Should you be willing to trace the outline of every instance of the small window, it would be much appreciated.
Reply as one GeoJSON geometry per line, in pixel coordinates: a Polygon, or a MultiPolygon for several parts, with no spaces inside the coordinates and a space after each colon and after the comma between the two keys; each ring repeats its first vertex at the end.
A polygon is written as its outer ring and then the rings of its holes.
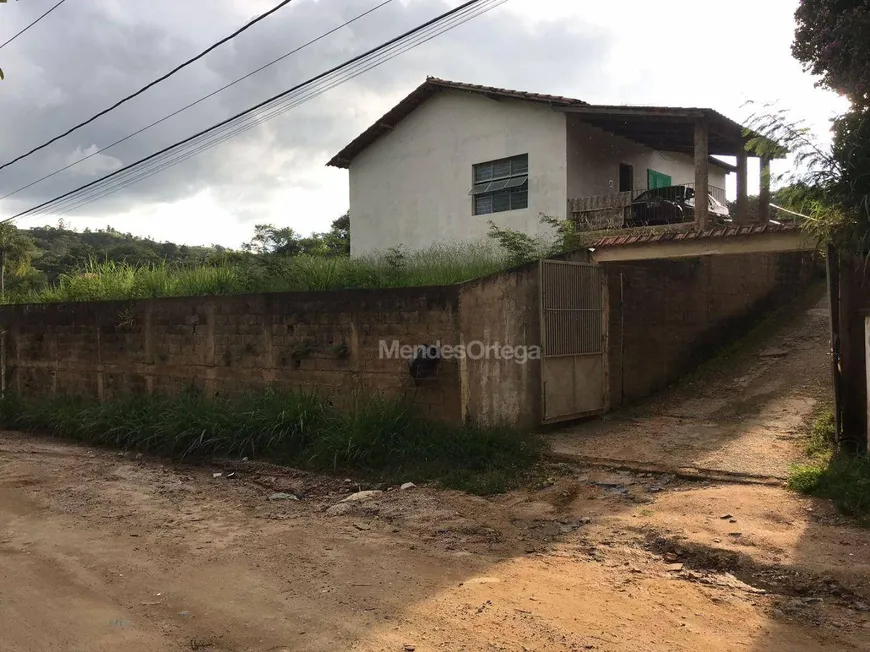
{"type": "Polygon", "coordinates": [[[480,215],[528,208],[528,154],[473,165],[473,187],[470,193],[473,203],[473,215],[480,215]]]}

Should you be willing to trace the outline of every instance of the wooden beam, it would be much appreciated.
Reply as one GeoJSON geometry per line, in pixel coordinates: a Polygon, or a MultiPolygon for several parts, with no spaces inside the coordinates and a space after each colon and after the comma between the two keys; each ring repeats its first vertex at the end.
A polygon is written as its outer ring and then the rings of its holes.
{"type": "Polygon", "coordinates": [[[707,121],[703,119],[698,119],[695,124],[694,131],[695,192],[695,220],[699,229],[704,230],[708,227],[708,217],[709,211],[707,198],[709,193],[709,129],[707,121]]]}
{"type": "Polygon", "coordinates": [[[758,234],[746,236],[726,236],[639,244],[607,246],[593,250],[592,261],[598,263],[605,262],[696,257],[710,255],[736,255],[754,253],[774,253],[796,251],[813,251],[816,247],[815,242],[799,231],[790,231],[758,234]]]}

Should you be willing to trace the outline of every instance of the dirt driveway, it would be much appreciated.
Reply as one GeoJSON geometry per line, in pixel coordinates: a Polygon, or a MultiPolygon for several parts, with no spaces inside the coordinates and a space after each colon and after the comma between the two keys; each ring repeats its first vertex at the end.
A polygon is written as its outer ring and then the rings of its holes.
{"type": "Polygon", "coordinates": [[[769,335],[750,344],[731,359],[684,382],[672,390],[642,404],[602,419],[564,430],[549,438],[552,450],[568,459],[580,461],[636,462],[674,470],[684,468],[741,475],[785,479],[790,465],[802,454],[794,442],[804,434],[806,424],[820,399],[831,395],[827,298],[816,300],[809,296],[807,306],[796,305],[779,319],[769,335]]]}
{"type": "Polygon", "coordinates": [[[550,465],[539,485],[489,500],[427,487],[390,490],[351,502],[342,502],[362,488],[350,479],[326,478],[245,461],[210,467],[187,467],[11,433],[0,433],[0,648],[5,652],[173,652],[468,651],[612,651],[857,650],[870,647],[870,536],[837,516],[828,504],[796,496],[777,486],[683,480],[666,474],[619,472],[568,464],[550,465]]]}

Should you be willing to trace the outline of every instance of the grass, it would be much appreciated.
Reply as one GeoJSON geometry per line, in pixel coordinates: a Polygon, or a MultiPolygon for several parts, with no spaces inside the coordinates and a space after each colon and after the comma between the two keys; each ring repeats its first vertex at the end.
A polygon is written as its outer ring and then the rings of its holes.
{"type": "Polygon", "coordinates": [[[91,261],[81,273],[64,275],[52,286],[14,298],[16,303],[34,303],[109,300],[126,300],[174,296],[222,295],[248,293],[449,285],[489,275],[510,267],[512,262],[508,253],[488,242],[440,245],[422,251],[406,252],[395,249],[382,254],[356,258],[300,255],[291,257],[277,256],[234,255],[211,263],[182,266],[159,263],[137,265],[126,263],[91,261]]]}
{"type": "Polygon", "coordinates": [[[266,389],[234,399],[208,398],[191,391],[176,397],[143,395],[101,403],[60,397],[23,402],[10,394],[0,400],[0,427],[44,432],[90,444],[152,454],[179,460],[247,457],[318,471],[342,473],[353,471],[384,481],[441,481],[445,486],[479,494],[500,493],[519,485],[540,458],[541,445],[537,437],[509,428],[449,424],[424,420],[405,400],[359,394],[351,395],[340,408],[318,393],[292,393],[266,389]]]}
{"type": "Polygon", "coordinates": [[[805,444],[805,452],[810,461],[795,465],[789,470],[788,487],[799,492],[833,500],[840,511],[857,519],[860,524],[870,527],[870,455],[864,453],[857,456],[838,454],[836,450],[834,416],[830,408],[825,408],[817,413],[805,444]]]}

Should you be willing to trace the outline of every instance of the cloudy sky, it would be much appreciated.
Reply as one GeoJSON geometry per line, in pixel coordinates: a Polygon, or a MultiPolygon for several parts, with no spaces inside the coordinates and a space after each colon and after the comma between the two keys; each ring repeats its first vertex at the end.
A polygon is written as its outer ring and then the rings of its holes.
{"type": "MultiPolygon", "coordinates": [[[[576,97],[594,103],[658,104],[710,107],[741,121],[751,112],[745,101],[772,102],[791,109],[822,133],[833,115],[845,107],[841,99],[818,89],[789,54],[796,0],[730,0],[726,2],[614,0],[509,0],[506,4],[236,138],[63,218],[77,228],[112,226],[120,230],[181,243],[239,246],[260,222],[289,226],[303,233],[325,230],[347,207],[347,172],[325,167],[326,160],[428,76],[576,97]]],[[[0,161],[5,162],[110,105],[277,4],[277,0],[69,0],[37,26],[0,51],[0,63],[7,77],[0,87],[4,130],[0,143],[0,161]]],[[[295,0],[290,5],[199,62],[113,113],[0,173],[0,196],[6,195],[157,120],[375,6],[384,0],[295,0]]],[[[0,216],[5,217],[79,186],[175,142],[333,66],[458,4],[455,0],[394,0],[365,18],[184,113],[57,176],[0,201],[0,216]]],[[[24,0],[0,6],[0,43],[52,6],[56,0],[24,0]]],[[[21,226],[58,222],[55,216],[21,220],[21,226]]]]}

